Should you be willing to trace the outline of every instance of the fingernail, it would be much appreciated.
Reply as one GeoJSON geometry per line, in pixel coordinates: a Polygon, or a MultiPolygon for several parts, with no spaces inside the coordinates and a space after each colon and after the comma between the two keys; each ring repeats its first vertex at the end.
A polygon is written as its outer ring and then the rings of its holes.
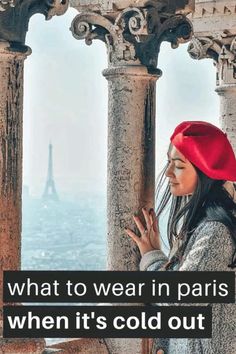
{"type": "Polygon", "coordinates": [[[136,216],[134,217],[138,216],[138,212],[135,212],[133,216],[136,216]]]}

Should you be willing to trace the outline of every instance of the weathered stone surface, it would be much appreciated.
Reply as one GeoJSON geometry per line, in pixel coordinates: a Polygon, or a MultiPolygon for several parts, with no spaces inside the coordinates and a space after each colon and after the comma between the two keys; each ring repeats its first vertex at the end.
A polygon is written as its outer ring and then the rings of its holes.
{"type": "Polygon", "coordinates": [[[49,354],[53,353],[53,349],[55,350],[55,353],[75,354],[96,354],[94,353],[101,354],[109,354],[109,352],[105,343],[103,339],[89,338],[80,338],[82,339],[70,340],[61,343],[55,344],[46,349],[45,350],[42,354],[49,354]]]}
{"type": "MultiPolygon", "coordinates": [[[[16,0],[15,7],[11,7],[13,1],[1,0],[0,5],[0,113],[0,215],[1,219],[0,228],[0,331],[2,334],[2,311],[3,301],[2,297],[3,285],[3,270],[16,270],[20,269],[21,230],[21,203],[22,181],[22,140],[23,106],[23,76],[24,60],[31,52],[30,48],[25,45],[25,38],[28,27],[28,23],[31,16],[36,13],[44,13],[48,20],[53,14],[62,14],[66,9],[68,5],[68,0],[45,0],[41,1],[37,0],[16,0]]],[[[40,354],[45,347],[45,341],[41,339],[0,339],[0,352],[10,354],[40,354]]]]}
{"type": "Polygon", "coordinates": [[[221,36],[215,37],[213,35],[206,37],[196,36],[196,33],[188,47],[188,51],[190,55],[193,59],[199,59],[210,58],[214,59],[215,64],[217,67],[217,85],[221,86],[223,85],[232,84],[236,83],[236,36],[221,36]]]}
{"type": "Polygon", "coordinates": [[[0,11],[4,11],[8,9],[10,7],[14,7],[15,5],[16,0],[0,0],[0,11]]]}
{"type": "Polygon", "coordinates": [[[39,13],[45,15],[46,19],[50,19],[53,15],[62,15],[67,9],[69,4],[69,0],[16,0],[14,7],[8,7],[7,11],[0,12],[0,40],[3,40],[23,45],[25,41],[26,34],[28,30],[28,24],[30,19],[34,14],[39,13]]]}
{"type": "Polygon", "coordinates": [[[212,17],[212,15],[218,16],[219,15],[230,15],[236,13],[235,2],[236,1],[230,0],[195,0],[195,9],[193,15],[194,18],[211,17],[212,17]]]}
{"type": "MultiPolygon", "coordinates": [[[[132,0],[70,0],[70,6],[74,7],[79,11],[98,11],[102,13],[108,13],[106,12],[116,13],[130,7],[134,7],[142,8],[154,4],[154,2],[150,2],[146,0],[136,0],[135,2],[132,0]]],[[[181,12],[186,14],[193,11],[194,5],[194,0],[160,0],[155,2],[157,9],[163,12],[170,12],[172,13],[181,12]]]]}
{"type": "Polygon", "coordinates": [[[236,10],[235,1],[231,0],[225,1],[226,0],[208,1],[199,1],[195,0],[195,10],[189,17],[193,24],[195,36],[208,37],[208,36],[216,38],[220,36],[225,37],[233,35],[236,35],[236,10]]]}
{"type": "Polygon", "coordinates": [[[236,155],[236,85],[234,84],[232,85],[223,86],[216,88],[216,92],[219,94],[220,98],[220,123],[222,128],[224,132],[226,132],[229,139],[233,147],[235,153],[236,155]]]}
{"type": "Polygon", "coordinates": [[[0,96],[0,144],[1,148],[0,153],[0,213],[1,217],[0,232],[0,304],[2,307],[2,292],[3,286],[2,282],[3,270],[19,269],[20,261],[20,246],[21,242],[20,238],[21,230],[21,200],[22,178],[22,125],[23,103],[23,62],[26,56],[26,53],[9,52],[7,45],[3,47],[3,41],[0,47],[0,81],[1,85],[0,96]]]}
{"type": "Polygon", "coordinates": [[[124,233],[124,226],[131,226],[132,216],[137,211],[141,212],[141,206],[154,207],[155,159],[155,82],[158,76],[149,74],[146,68],[141,66],[128,66],[108,69],[103,72],[108,81],[109,85],[108,152],[108,238],[108,270],[138,270],[139,254],[137,247],[131,239],[124,233]]]}
{"type": "Polygon", "coordinates": [[[68,1],[50,0],[44,1],[22,0],[16,2],[16,6],[0,13],[0,144],[1,148],[0,155],[0,213],[1,217],[0,234],[0,308],[2,305],[2,290],[3,270],[14,270],[19,269],[20,265],[21,229],[21,201],[22,179],[22,127],[23,105],[23,70],[24,60],[31,51],[29,47],[25,46],[24,42],[29,19],[34,13],[39,12],[44,13],[49,18],[55,13],[62,14],[62,9],[65,10],[68,5],[68,1]]]}
{"type": "Polygon", "coordinates": [[[36,339],[32,338],[28,339],[5,339],[1,338],[0,341],[0,353],[5,354],[41,354],[45,347],[45,341],[42,339],[36,339]]]}
{"type": "Polygon", "coordinates": [[[71,29],[72,33],[76,39],[85,39],[87,44],[91,44],[94,39],[100,39],[106,44],[108,55],[108,66],[127,65],[144,65],[151,71],[156,69],[159,50],[162,41],[169,41],[175,49],[179,43],[187,42],[190,38],[192,29],[189,21],[181,14],[173,16],[173,13],[171,12],[163,17],[156,6],[149,6],[145,8],[139,7],[129,7],[119,12],[114,18],[107,14],[104,15],[97,12],[85,11],[75,17],[72,23],[71,29]]]}
{"type": "Polygon", "coordinates": [[[216,91],[219,95],[220,99],[220,121],[222,129],[227,133],[228,137],[232,144],[236,153],[236,65],[236,6],[235,1],[220,1],[196,1],[196,9],[191,18],[193,24],[194,36],[188,48],[189,53],[192,58],[197,59],[212,58],[216,67],[216,91]]]}
{"type": "Polygon", "coordinates": [[[106,342],[109,349],[109,353],[114,354],[127,354],[125,353],[134,354],[150,354],[151,352],[151,342],[147,339],[141,339],[137,338],[127,339],[118,338],[114,339],[115,338],[109,338],[111,339],[106,339],[106,342]]]}
{"type": "MultiPolygon", "coordinates": [[[[21,231],[21,202],[22,180],[22,127],[23,105],[23,67],[25,58],[30,52],[25,45],[24,50],[19,52],[12,50],[10,43],[6,42],[0,42],[0,83],[1,87],[0,92],[0,166],[0,215],[1,219],[0,228],[0,332],[2,333],[3,324],[2,321],[2,308],[3,304],[2,300],[3,282],[3,270],[18,270],[20,267],[21,231]]],[[[0,352],[10,354],[41,353],[44,348],[44,340],[36,339],[13,340],[0,339],[0,352]]]]}

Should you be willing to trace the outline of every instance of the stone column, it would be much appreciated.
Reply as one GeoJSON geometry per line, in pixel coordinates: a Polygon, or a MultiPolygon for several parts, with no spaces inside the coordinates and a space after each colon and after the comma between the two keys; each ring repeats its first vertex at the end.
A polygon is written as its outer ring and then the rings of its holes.
{"type": "MultiPolygon", "coordinates": [[[[55,14],[62,14],[62,8],[66,9],[69,3],[65,1],[63,6],[57,2],[44,0],[36,4],[34,0],[23,0],[13,1],[1,0],[0,17],[0,304],[1,320],[0,329],[1,335],[3,326],[2,319],[2,310],[3,270],[20,270],[21,242],[21,204],[22,182],[22,168],[23,94],[23,76],[24,60],[31,51],[24,43],[30,17],[37,12],[45,15],[48,19],[55,14]],[[14,8],[9,5],[15,5],[14,8]]],[[[13,339],[9,340],[5,339],[0,339],[0,352],[15,354],[18,353],[41,353],[45,346],[44,340],[38,339],[13,339]]]]}
{"type": "MultiPolygon", "coordinates": [[[[98,38],[105,42],[108,55],[108,69],[104,70],[103,74],[108,81],[109,94],[108,109],[108,192],[107,206],[108,224],[108,235],[107,239],[108,249],[108,270],[138,270],[140,255],[137,247],[124,231],[125,226],[134,228],[131,216],[136,212],[142,217],[141,208],[145,206],[147,208],[154,207],[155,179],[155,103],[156,99],[155,88],[157,78],[161,75],[161,71],[157,68],[157,61],[160,45],[163,40],[171,42],[173,47],[177,47],[179,42],[183,42],[189,39],[191,32],[191,27],[184,15],[174,15],[176,8],[176,4],[174,0],[169,8],[161,1],[147,7],[138,7],[138,1],[131,7],[123,8],[119,1],[115,2],[105,2],[98,4],[88,2],[72,1],[72,5],[81,12],[72,22],[71,30],[76,39],[85,39],[87,44],[91,44],[93,39],[98,38]],[[161,11],[165,9],[163,16],[161,11]]],[[[136,354],[150,353],[149,340],[135,339],[105,339],[111,354],[119,354],[123,353],[136,354]]]]}
{"type": "Polygon", "coordinates": [[[107,262],[109,270],[138,270],[139,253],[136,246],[124,233],[124,226],[131,226],[132,220],[131,215],[140,210],[144,206],[148,208],[154,207],[155,175],[155,114],[156,80],[158,77],[158,73],[148,73],[147,68],[141,65],[128,66],[124,66],[106,69],[103,74],[107,79],[109,83],[108,146],[108,197],[107,201],[108,229],[108,236],[107,240],[108,246],[107,262]]]}
{"type": "MultiPolygon", "coordinates": [[[[0,241],[0,300],[1,322],[0,328],[1,334],[3,329],[2,317],[3,299],[2,301],[3,283],[3,270],[20,270],[21,248],[21,203],[22,181],[22,142],[23,120],[23,76],[24,60],[31,51],[29,47],[17,45],[16,48],[7,42],[0,42],[0,144],[0,241]]],[[[8,340],[0,339],[0,351],[8,353],[41,353],[45,346],[44,340],[35,339],[27,340],[8,340]]]]}
{"type": "Polygon", "coordinates": [[[13,50],[8,42],[0,42],[0,81],[1,85],[0,96],[0,188],[0,287],[0,306],[2,309],[3,270],[18,270],[20,265],[21,225],[21,200],[22,178],[22,127],[23,105],[23,73],[24,61],[27,55],[31,52],[26,46],[13,50]]]}
{"type": "Polygon", "coordinates": [[[218,59],[216,66],[217,68],[217,75],[218,77],[216,91],[219,95],[220,99],[220,122],[222,129],[226,132],[229,139],[233,147],[236,155],[236,37],[233,37],[230,44],[222,46],[218,59]]]}
{"type": "Polygon", "coordinates": [[[236,12],[235,1],[230,1],[219,0],[217,1],[195,0],[195,11],[192,15],[191,19],[194,31],[194,37],[189,46],[188,50],[191,57],[197,59],[212,58],[216,67],[216,91],[219,95],[220,101],[220,115],[219,119],[221,127],[227,134],[230,141],[236,153],[236,38],[236,30],[235,26],[236,20],[236,12]]]}
{"type": "MultiPolygon", "coordinates": [[[[124,233],[124,226],[134,227],[131,216],[138,211],[140,216],[142,205],[148,208],[154,207],[155,177],[155,122],[156,80],[160,73],[148,73],[147,68],[141,65],[127,66],[106,69],[103,73],[108,80],[109,88],[108,127],[108,163],[107,208],[108,231],[107,242],[107,269],[112,270],[137,270],[140,257],[136,246],[124,233]]],[[[106,343],[112,354],[128,353],[133,354],[150,353],[149,341],[140,339],[106,339],[106,343]]]]}
{"type": "Polygon", "coordinates": [[[223,131],[226,132],[229,139],[231,143],[235,153],[236,155],[236,85],[233,86],[219,87],[216,90],[220,97],[220,123],[223,131]]]}
{"type": "Polygon", "coordinates": [[[236,153],[236,65],[235,61],[236,57],[236,44],[235,37],[230,37],[215,38],[205,37],[195,37],[191,42],[188,49],[190,56],[195,59],[213,58],[216,69],[216,91],[219,95],[220,99],[220,115],[219,120],[222,130],[227,133],[227,135],[236,153]]]}
{"type": "Polygon", "coordinates": [[[184,15],[174,15],[177,6],[174,1],[169,10],[160,2],[157,7],[130,7],[117,10],[118,1],[112,9],[111,3],[107,4],[107,9],[101,7],[99,15],[99,4],[87,4],[84,11],[84,2],[72,1],[72,5],[82,12],[72,21],[71,31],[76,39],[85,39],[87,44],[91,44],[93,39],[97,38],[105,42],[108,55],[108,68],[103,73],[109,83],[108,149],[108,270],[137,270],[140,256],[136,246],[124,233],[124,226],[132,226],[132,216],[135,211],[141,215],[141,207],[154,207],[155,161],[155,81],[162,73],[156,66],[160,45],[163,40],[170,41],[173,47],[177,47],[179,42],[187,41],[190,37],[191,27],[184,15]],[[162,17],[161,9],[165,8],[165,12],[162,17]],[[97,11],[88,11],[88,9],[97,11]]]}

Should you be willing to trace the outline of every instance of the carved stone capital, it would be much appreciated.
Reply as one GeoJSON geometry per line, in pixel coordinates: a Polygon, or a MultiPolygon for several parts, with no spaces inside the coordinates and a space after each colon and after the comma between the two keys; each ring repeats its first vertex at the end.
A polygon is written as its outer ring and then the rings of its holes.
{"type": "Polygon", "coordinates": [[[151,70],[156,70],[158,53],[162,41],[169,41],[174,49],[181,43],[188,41],[191,35],[192,29],[191,25],[184,15],[180,14],[176,15],[164,13],[164,15],[158,11],[158,8],[154,6],[147,7],[128,7],[119,12],[117,16],[102,15],[96,12],[88,11],[83,12],[76,16],[72,23],[71,28],[73,36],[77,39],[85,39],[86,44],[90,45],[94,39],[99,39],[106,43],[108,54],[108,61],[109,65],[136,65],[141,64],[146,66],[151,70]]]}
{"type": "Polygon", "coordinates": [[[31,54],[32,52],[31,48],[25,45],[23,45],[13,42],[10,43],[10,42],[0,40],[0,59],[3,60],[9,60],[17,58],[17,60],[23,60],[27,58],[27,56],[31,54]]]}
{"type": "Polygon", "coordinates": [[[181,13],[186,15],[193,11],[194,7],[194,0],[149,0],[112,0],[70,0],[70,6],[78,10],[78,12],[90,11],[95,12],[99,12],[103,15],[108,14],[113,17],[115,17],[122,11],[127,8],[132,7],[143,8],[147,6],[154,6],[160,11],[167,13],[181,13]]]}
{"type": "Polygon", "coordinates": [[[6,11],[0,11],[0,40],[10,42],[12,47],[17,46],[24,46],[26,34],[28,30],[28,24],[31,17],[35,14],[39,13],[44,15],[47,20],[51,19],[52,16],[57,15],[62,15],[67,9],[69,4],[69,0],[15,0],[15,7],[10,7],[14,4],[12,0],[0,0],[0,5],[4,3],[6,11]],[[8,8],[6,8],[7,4],[5,3],[9,3],[8,8]]]}
{"type": "Polygon", "coordinates": [[[0,0],[0,11],[4,11],[8,9],[10,7],[14,7],[16,2],[16,0],[0,0]]]}
{"type": "Polygon", "coordinates": [[[217,85],[221,85],[236,84],[236,37],[234,36],[226,37],[228,36],[220,36],[216,37],[193,37],[188,47],[188,51],[191,57],[195,59],[213,58],[215,64],[217,68],[217,85]]]}
{"type": "Polygon", "coordinates": [[[53,0],[49,1],[49,0],[47,1],[50,2],[50,7],[45,16],[47,20],[51,19],[52,17],[56,15],[56,16],[60,16],[64,14],[68,8],[69,4],[69,0],[53,0]]]}

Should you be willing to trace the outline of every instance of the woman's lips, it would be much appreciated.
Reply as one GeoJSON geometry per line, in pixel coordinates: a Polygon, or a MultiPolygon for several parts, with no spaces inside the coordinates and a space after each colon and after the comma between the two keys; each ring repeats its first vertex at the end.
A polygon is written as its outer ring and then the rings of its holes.
{"type": "Polygon", "coordinates": [[[168,183],[172,186],[178,185],[178,183],[170,182],[168,183]]]}

